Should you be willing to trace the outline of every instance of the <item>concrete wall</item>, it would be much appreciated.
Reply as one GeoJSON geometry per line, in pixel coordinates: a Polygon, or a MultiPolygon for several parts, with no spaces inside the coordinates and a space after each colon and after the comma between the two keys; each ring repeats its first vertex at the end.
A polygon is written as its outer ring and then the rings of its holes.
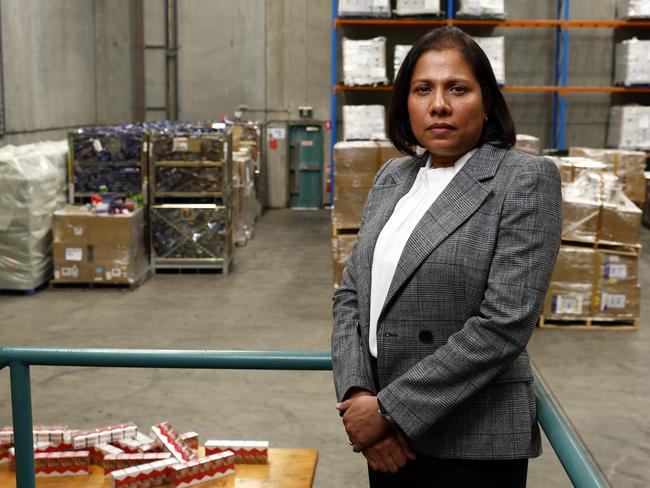
{"type": "Polygon", "coordinates": [[[2,39],[4,66],[5,125],[7,134],[0,142],[17,144],[50,138],[55,139],[64,137],[68,127],[130,120],[131,104],[129,11],[121,0],[1,0],[0,5],[2,12],[2,39]]]}

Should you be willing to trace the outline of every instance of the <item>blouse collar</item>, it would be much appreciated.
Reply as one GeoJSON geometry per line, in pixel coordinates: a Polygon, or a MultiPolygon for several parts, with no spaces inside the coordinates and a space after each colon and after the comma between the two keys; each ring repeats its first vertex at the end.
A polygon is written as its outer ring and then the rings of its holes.
{"type": "MultiPolygon", "coordinates": [[[[476,152],[479,148],[474,148],[465,154],[456,161],[453,167],[454,173],[455,175],[476,152]]],[[[432,157],[429,153],[425,167],[428,169],[442,169],[440,168],[432,168],[432,157]]]]}

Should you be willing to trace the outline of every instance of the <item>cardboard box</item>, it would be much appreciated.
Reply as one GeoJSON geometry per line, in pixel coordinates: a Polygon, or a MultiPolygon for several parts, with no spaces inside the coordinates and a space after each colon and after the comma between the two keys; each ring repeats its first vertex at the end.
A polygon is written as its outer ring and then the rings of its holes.
{"type": "Polygon", "coordinates": [[[336,288],[340,283],[342,278],[342,274],[346,264],[349,255],[357,239],[357,234],[344,234],[332,238],[332,250],[333,272],[334,287],[336,288]]]}
{"type": "Polygon", "coordinates": [[[83,245],[87,245],[88,229],[88,219],[91,215],[84,207],[74,206],[68,206],[63,209],[56,211],[52,222],[53,243],[65,243],[69,244],[76,243],[83,245]]]}
{"type": "Polygon", "coordinates": [[[593,285],[589,284],[583,284],[561,283],[551,282],[545,300],[543,311],[544,317],[567,318],[583,318],[590,315],[592,305],[593,285]]]}
{"type": "Polygon", "coordinates": [[[581,285],[593,285],[595,281],[596,265],[596,250],[588,248],[562,245],[560,249],[554,270],[551,279],[552,283],[578,284],[581,285]]]}
{"type": "Polygon", "coordinates": [[[351,142],[337,142],[334,146],[335,175],[363,173],[375,173],[379,156],[379,147],[377,143],[373,141],[355,141],[351,142]]]}
{"type": "Polygon", "coordinates": [[[593,316],[598,318],[627,319],[634,319],[640,316],[640,285],[603,285],[598,291],[594,298],[593,307],[593,316]]]}
{"type": "Polygon", "coordinates": [[[397,150],[394,146],[391,141],[377,141],[377,145],[379,149],[379,152],[376,170],[378,171],[385,163],[391,159],[396,158],[401,158],[406,156],[406,155],[397,150]]]}

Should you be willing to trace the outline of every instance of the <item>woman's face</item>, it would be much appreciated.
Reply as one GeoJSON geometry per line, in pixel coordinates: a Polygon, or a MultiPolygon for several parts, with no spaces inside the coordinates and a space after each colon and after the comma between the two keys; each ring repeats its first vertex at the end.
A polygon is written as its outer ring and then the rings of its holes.
{"type": "Polygon", "coordinates": [[[412,131],[417,141],[431,153],[434,165],[440,166],[451,165],[460,157],[477,145],[482,131],[485,115],[480,85],[468,63],[458,51],[452,48],[440,51],[427,51],[417,60],[411,79],[408,100],[408,109],[412,131]]]}

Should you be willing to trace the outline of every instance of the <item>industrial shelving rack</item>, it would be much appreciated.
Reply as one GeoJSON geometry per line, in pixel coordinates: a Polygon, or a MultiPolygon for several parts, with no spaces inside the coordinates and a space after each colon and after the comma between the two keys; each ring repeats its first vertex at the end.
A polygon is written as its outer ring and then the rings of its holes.
{"type": "MultiPolygon", "coordinates": [[[[612,86],[568,86],[568,54],[570,30],[576,28],[650,28],[650,21],[626,21],[622,20],[604,21],[570,20],[570,0],[557,0],[556,19],[544,20],[503,20],[454,18],[454,0],[447,0],[446,18],[433,18],[429,19],[413,18],[386,19],[380,18],[338,18],[338,0],[333,0],[332,5],[331,86],[331,158],[330,185],[334,188],[333,176],[334,172],[333,146],[337,141],[337,95],[341,92],[389,92],[393,90],[392,85],[372,86],[347,86],[338,84],[338,28],[344,26],[356,26],[386,28],[453,25],[463,28],[496,27],[556,28],[556,41],[554,85],[548,86],[520,86],[506,85],[501,87],[502,91],[525,92],[550,92],[554,94],[553,103],[552,148],[562,150],[566,149],[565,133],[567,97],[572,93],[650,93],[650,87],[644,86],[634,87],[612,86]]],[[[329,202],[333,204],[333,191],[329,202]]]]}
{"type": "Polygon", "coordinates": [[[213,130],[208,129],[198,132],[194,129],[175,128],[172,132],[156,131],[151,133],[148,155],[150,171],[150,235],[152,264],[156,272],[173,270],[183,272],[221,271],[224,275],[228,273],[232,260],[232,210],[231,206],[232,136],[230,128],[224,127],[213,130]]]}

